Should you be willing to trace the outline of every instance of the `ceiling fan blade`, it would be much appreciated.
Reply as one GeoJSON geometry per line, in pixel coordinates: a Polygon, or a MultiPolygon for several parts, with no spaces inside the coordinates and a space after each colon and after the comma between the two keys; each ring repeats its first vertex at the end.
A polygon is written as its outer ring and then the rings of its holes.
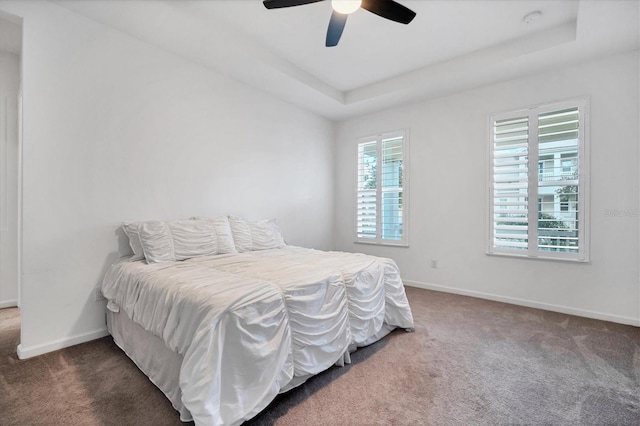
{"type": "Polygon", "coordinates": [[[326,47],[333,47],[337,45],[340,39],[346,23],[349,14],[343,14],[333,11],[329,24],[326,37],[326,47]]]}
{"type": "Polygon", "coordinates": [[[410,23],[416,15],[416,13],[395,1],[389,0],[362,0],[361,7],[375,14],[387,19],[404,24],[410,23]]]}
{"type": "Polygon", "coordinates": [[[263,2],[264,6],[268,9],[282,8],[303,5],[323,1],[325,0],[264,0],[263,2]]]}

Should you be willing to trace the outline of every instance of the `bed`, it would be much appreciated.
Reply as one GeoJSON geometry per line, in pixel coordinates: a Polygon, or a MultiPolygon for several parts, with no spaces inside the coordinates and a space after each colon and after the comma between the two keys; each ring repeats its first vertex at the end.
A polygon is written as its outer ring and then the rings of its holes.
{"type": "Polygon", "coordinates": [[[321,251],[285,245],[275,221],[246,221],[240,218],[215,217],[171,222],[140,222],[123,224],[134,254],[120,259],[106,272],[101,291],[107,299],[107,326],[115,342],[169,399],[183,421],[194,420],[197,425],[236,425],[253,417],[265,408],[277,395],[303,383],[306,379],[335,365],[350,363],[350,353],[382,338],[396,327],[413,331],[413,320],[398,268],[392,260],[360,254],[321,251]]]}

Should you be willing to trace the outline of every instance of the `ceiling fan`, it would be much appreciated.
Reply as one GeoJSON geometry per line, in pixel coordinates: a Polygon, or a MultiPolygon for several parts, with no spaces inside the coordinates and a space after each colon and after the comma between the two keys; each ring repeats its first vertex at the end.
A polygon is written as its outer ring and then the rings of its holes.
{"type": "MultiPolygon", "coordinates": [[[[387,19],[404,24],[410,23],[416,15],[416,13],[393,0],[332,0],[333,12],[329,24],[326,37],[326,46],[331,47],[336,46],[340,39],[346,23],[349,14],[361,8],[387,19]]],[[[325,0],[264,0],[263,4],[268,9],[282,8],[302,5],[319,2],[325,0]]]]}

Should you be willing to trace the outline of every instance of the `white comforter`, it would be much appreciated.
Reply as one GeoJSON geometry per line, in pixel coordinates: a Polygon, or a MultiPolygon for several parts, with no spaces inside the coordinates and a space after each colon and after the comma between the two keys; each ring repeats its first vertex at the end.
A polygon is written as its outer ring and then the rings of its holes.
{"type": "Polygon", "coordinates": [[[179,377],[183,402],[198,425],[238,424],[254,416],[267,406],[280,391],[291,386],[295,379],[318,373],[348,358],[349,351],[377,340],[391,327],[413,329],[413,320],[398,269],[392,260],[357,254],[319,251],[289,246],[279,249],[198,258],[180,262],[154,264],[120,261],[106,273],[102,288],[104,295],[147,331],[162,338],[168,347],[184,357],[179,377]]]}

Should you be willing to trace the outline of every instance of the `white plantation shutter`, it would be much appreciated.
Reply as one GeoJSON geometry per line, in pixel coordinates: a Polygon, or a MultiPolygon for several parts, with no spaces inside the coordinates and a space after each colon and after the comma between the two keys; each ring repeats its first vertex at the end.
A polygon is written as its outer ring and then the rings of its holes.
{"type": "Polygon", "coordinates": [[[488,252],[492,254],[505,254],[584,261],[588,260],[586,199],[588,195],[586,112],[587,108],[586,100],[549,105],[491,117],[490,170],[490,234],[488,252]]]}
{"type": "Polygon", "coordinates": [[[528,246],[528,146],[529,129],[528,117],[512,117],[494,121],[493,156],[493,213],[494,247],[521,250],[526,250],[528,246]]]}
{"type": "Polygon", "coordinates": [[[406,190],[407,178],[405,170],[406,166],[407,146],[406,137],[402,131],[363,139],[358,144],[357,185],[356,240],[362,242],[397,245],[407,245],[407,210],[406,190]]]}
{"type": "Polygon", "coordinates": [[[374,140],[370,142],[363,142],[358,145],[358,174],[357,219],[357,238],[375,241],[377,237],[377,198],[377,160],[378,156],[377,149],[377,144],[374,140]]]}
{"type": "Polygon", "coordinates": [[[577,253],[579,248],[579,216],[580,210],[578,206],[579,182],[579,113],[577,107],[538,114],[538,159],[547,159],[541,163],[538,184],[538,192],[539,196],[544,194],[548,200],[539,213],[538,219],[537,240],[538,250],[543,251],[577,253]]]}

